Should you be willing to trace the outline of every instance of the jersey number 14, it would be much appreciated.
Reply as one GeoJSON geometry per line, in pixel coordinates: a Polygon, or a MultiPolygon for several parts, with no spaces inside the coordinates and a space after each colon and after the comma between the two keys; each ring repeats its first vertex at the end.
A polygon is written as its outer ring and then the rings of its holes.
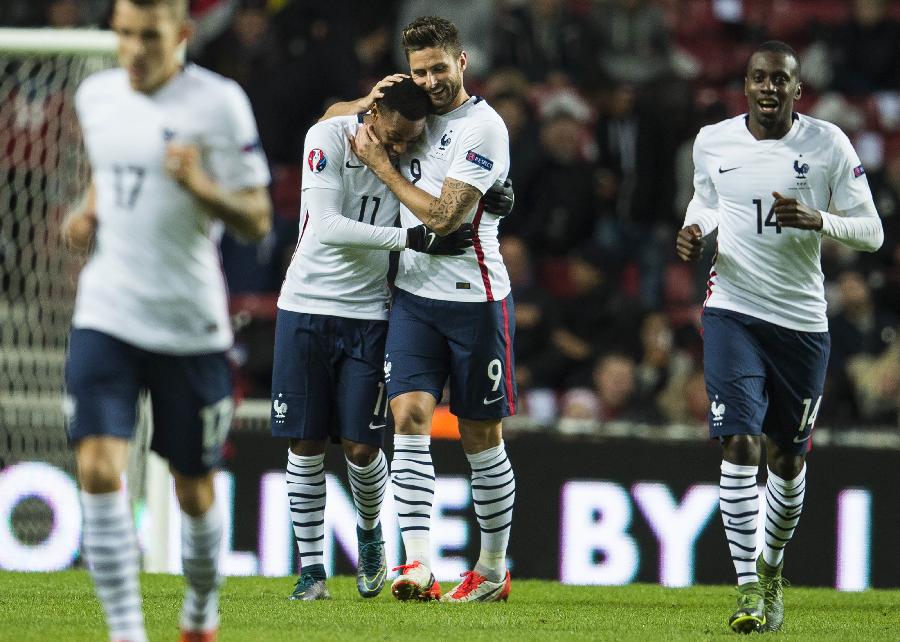
{"type": "Polygon", "coordinates": [[[783,231],[774,214],[774,202],[763,221],[763,216],[762,203],[761,199],[753,199],[753,202],[756,207],[757,217],[757,233],[762,235],[764,227],[775,227],[778,234],[779,234],[783,231]]]}

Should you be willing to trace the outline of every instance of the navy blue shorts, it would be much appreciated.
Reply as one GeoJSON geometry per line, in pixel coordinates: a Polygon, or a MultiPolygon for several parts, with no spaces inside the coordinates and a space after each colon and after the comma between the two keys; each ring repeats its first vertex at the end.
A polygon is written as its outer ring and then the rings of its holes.
{"type": "Polygon", "coordinates": [[[278,309],[272,387],[271,427],[273,436],[302,440],[320,441],[330,438],[338,444],[342,439],[381,447],[387,422],[388,402],[384,388],[383,363],[387,322],[294,312],[278,309]]]}
{"type": "Polygon", "coordinates": [[[450,410],[457,417],[474,420],[500,419],[515,413],[517,395],[512,348],[515,328],[514,307],[511,294],[501,301],[483,302],[460,302],[429,299],[398,289],[395,294],[389,325],[385,365],[387,390],[391,399],[401,394],[414,391],[428,392],[440,401],[449,376],[450,384],[450,410]]]}
{"type": "Polygon", "coordinates": [[[709,424],[711,438],[739,434],[766,434],[785,451],[798,455],[806,453],[811,445],[811,434],[820,408],[830,347],[830,337],[828,333],[794,331],[744,314],[717,308],[705,308],[702,318],[704,350],[704,368],[707,393],[711,403],[709,424]]]}
{"type": "Polygon", "coordinates": [[[147,351],[95,330],[72,328],[65,374],[67,394],[75,406],[68,419],[67,432],[72,443],[93,436],[114,436],[130,439],[134,433],[136,422],[136,406],[141,389],[150,392],[154,428],[150,447],[167,460],[177,472],[191,476],[203,474],[220,465],[222,448],[231,425],[233,406],[231,372],[224,352],[184,356],[163,354],[147,351]]]}

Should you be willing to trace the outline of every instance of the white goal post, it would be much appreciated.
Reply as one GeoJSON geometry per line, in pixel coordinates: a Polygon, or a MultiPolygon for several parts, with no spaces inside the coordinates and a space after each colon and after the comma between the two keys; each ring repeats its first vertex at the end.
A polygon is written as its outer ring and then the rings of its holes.
{"type": "Polygon", "coordinates": [[[91,29],[60,29],[52,28],[34,29],[0,28],[0,53],[5,55],[14,54],[19,55],[60,54],[76,56],[111,55],[116,51],[116,34],[110,31],[91,29]]]}

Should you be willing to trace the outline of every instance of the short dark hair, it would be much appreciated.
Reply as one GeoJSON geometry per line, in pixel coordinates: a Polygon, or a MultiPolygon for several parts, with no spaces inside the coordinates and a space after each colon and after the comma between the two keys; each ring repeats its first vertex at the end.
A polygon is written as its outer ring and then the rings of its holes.
{"type": "Polygon", "coordinates": [[[418,120],[425,117],[432,112],[433,108],[427,93],[410,78],[404,78],[403,80],[384,88],[382,97],[375,102],[380,108],[395,111],[408,120],[418,120]]]}
{"type": "Polygon", "coordinates": [[[404,28],[402,32],[402,44],[408,59],[410,52],[432,47],[440,48],[454,56],[458,56],[462,50],[457,27],[450,21],[440,17],[432,16],[423,16],[416,19],[404,28]]]}
{"type": "Polygon", "coordinates": [[[174,18],[179,22],[187,19],[188,15],[188,0],[123,0],[140,7],[150,7],[163,6],[168,8],[171,12],[174,18]]]}
{"type": "Polygon", "coordinates": [[[767,41],[759,45],[751,56],[757,53],[773,53],[793,57],[797,65],[797,72],[799,77],[801,69],[799,56],[793,48],[785,42],[773,40],[771,41],[767,41]]]}

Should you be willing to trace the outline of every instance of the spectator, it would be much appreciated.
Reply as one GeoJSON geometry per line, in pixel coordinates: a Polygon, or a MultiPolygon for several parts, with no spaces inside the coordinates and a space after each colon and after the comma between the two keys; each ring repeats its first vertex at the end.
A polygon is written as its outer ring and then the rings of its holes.
{"type": "Polygon", "coordinates": [[[672,50],[671,37],[665,23],[663,13],[657,5],[644,0],[612,0],[608,2],[594,0],[590,17],[594,32],[598,35],[598,61],[600,68],[606,77],[618,83],[635,84],[644,84],[652,82],[672,72],[672,50]]]}
{"type": "Polygon", "coordinates": [[[569,103],[562,101],[552,104],[543,117],[540,128],[540,155],[531,178],[526,185],[516,185],[516,189],[521,198],[517,199],[517,214],[504,222],[504,232],[522,235],[534,252],[556,256],[563,255],[594,233],[595,217],[593,177],[596,165],[584,158],[584,142],[588,134],[584,123],[569,103]]]}
{"type": "Polygon", "coordinates": [[[655,408],[637,395],[636,365],[633,358],[623,353],[613,352],[602,355],[596,362],[593,371],[593,382],[599,403],[598,418],[601,422],[620,421],[654,421],[658,418],[655,408]]]}
{"type": "MultiPolygon", "coordinates": [[[[525,96],[512,92],[503,92],[489,99],[491,104],[505,122],[509,134],[510,152],[510,170],[508,175],[517,191],[525,188],[531,180],[541,159],[540,145],[535,133],[533,113],[525,96]]],[[[506,231],[506,220],[501,230],[506,231]]]]}
{"type": "Polygon", "coordinates": [[[882,0],[854,0],[851,20],[836,29],[829,48],[833,67],[833,88],[852,95],[857,95],[886,90],[897,90],[900,85],[900,24],[886,13],[886,2],[882,0]]]}
{"type": "Polygon", "coordinates": [[[531,81],[540,82],[553,72],[563,72],[570,80],[583,81],[592,72],[590,35],[584,21],[571,13],[563,0],[533,0],[504,11],[498,20],[494,41],[494,61],[497,66],[505,65],[523,70],[531,81]]]}

